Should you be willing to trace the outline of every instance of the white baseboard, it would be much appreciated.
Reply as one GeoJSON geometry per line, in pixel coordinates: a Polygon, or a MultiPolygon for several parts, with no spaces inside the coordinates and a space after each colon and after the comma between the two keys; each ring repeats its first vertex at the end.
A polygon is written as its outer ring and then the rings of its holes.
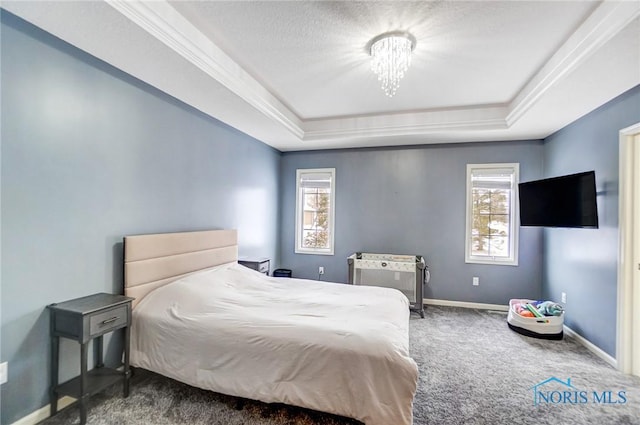
{"type": "MultiPolygon", "coordinates": [[[[50,417],[50,404],[47,405],[18,420],[10,425],[35,425],[44,420],[50,417]]],[[[64,396],[58,399],[58,404],[57,409],[59,411],[73,403],[78,399],[68,396],[64,396]]],[[[124,370],[124,366],[120,366],[115,369],[120,371],[124,370]]]]}
{"type": "Polygon", "coordinates": [[[566,336],[575,340],[585,347],[594,354],[612,366],[617,369],[617,360],[592,343],[582,336],[564,324],[563,329],[566,336]]]}
{"type": "MultiPolygon", "coordinates": [[[[433,299],[423,299],[423,303],[426,305],[447,306],[456,307],[478,309],[504,311],[509,311],[509,305],[488,304],[445,300],[433,299]]],[[[612,366],[617,369],[617,360],[576,332],[564,324],[563,329],[566,336],[575,340],[597,356],[612,366]]]]}
{"type": "MultiPolygon", "coordinates": [[[[47,405],[37,410],[13,423],[12,425],[34,425],[50,417],[50,406],[48,403],[47,405]]],[[[62,396],[58,401],[58,411],[66,407],[72,403],[76,401],[76,399],[72,397],[68,396],[62,396]]]]}
{"type": "Polygon", "coordinates": [[[489,310],[506,311],[510,310],[508,305],[491,304],[467,302],[433,299],[423,299],[423,303],[426,305],[447,306],[456,307],[478,309],[489,310]]]}

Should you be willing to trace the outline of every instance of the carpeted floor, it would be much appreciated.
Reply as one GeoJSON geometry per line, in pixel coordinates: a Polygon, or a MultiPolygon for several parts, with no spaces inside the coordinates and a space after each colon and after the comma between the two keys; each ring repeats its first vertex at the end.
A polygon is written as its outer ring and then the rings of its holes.
{"type": "MultiPolygon", "coordinates": [[[[640,378],[623,375],[570,339],[559,341],[538,340],[514,333],[506,326],[506,313],[442,307],[428,307],[425,320],[413,314],[410,324],[411,352],[420,369],[420,380],[414,404],[414,425],[500,424],[527,425],[640,424],[640,378]],[[540,387],[543,392],[553,392],[550,403],[540,402],[535,406],[533,386],[550,378],[556,378],[565,382],[570,379],[571,390],[556,380],[540,387]],[[556,401],[568,389],[564,403],[556,401]]],[[[146,371],[137,370],[133,378],[131,395],[126,399],[122,399],[120,385],[91,398],[88,425],[124,425],[133,424],[166,425],[188,424],[199,425],[338,425],[361,424],[354,420],[284,405],[272,405],[236,398],[194,388],[146,371]]],[[[72,407],[43,422],[48,425],[79,423],[78,410],[72,407]]]]}

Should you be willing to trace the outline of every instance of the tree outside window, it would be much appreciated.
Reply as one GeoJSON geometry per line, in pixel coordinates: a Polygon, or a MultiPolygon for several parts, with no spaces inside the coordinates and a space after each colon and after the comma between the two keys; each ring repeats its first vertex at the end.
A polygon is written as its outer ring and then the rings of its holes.
{"type": "Polygon", "coordinates": [[[517,265],[517,242],[518,238],[517,213],[517,190],[519,171],[519,164],[467,164],[467,209],[466,248],[465,260],[469,263],[483,263],[517,265]]]}
{"type": "Polygon", "coordinates": [[[509,229],[510,219],[509,215],[510,205],[510,194],[508,190],[500,189],[473,189],[472,194],[473,209],[472,244],[472,254],[495,257],[509,257],[509,229]]]}
{"type": "Polygon", "coordinates": [[[313,188],[304,188],[303,234],[303,247],[308,248],[328,248],[329,238],[329,216],[328,218],[330,199],[330,194],[327,189],[313,188]]]}
{"type": "Polygon", "coordinates": [[[295,253],[310,254],[333,255],[333,248],[334,240],[333,233],[335,212],[335,169],[299,169],[296,173],[296,238],[295,253]]]}

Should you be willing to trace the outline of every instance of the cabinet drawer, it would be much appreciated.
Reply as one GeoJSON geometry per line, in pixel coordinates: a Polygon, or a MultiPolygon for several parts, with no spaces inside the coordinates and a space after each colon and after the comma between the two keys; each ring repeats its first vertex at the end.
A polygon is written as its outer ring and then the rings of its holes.
{"type": "Polygon", "coordinates": [[[127,324],[127,304],[119,307],[95,314],[89,318],[90,328],[90,336],[106,332],[112,329],[116,329],[127,324]]]}

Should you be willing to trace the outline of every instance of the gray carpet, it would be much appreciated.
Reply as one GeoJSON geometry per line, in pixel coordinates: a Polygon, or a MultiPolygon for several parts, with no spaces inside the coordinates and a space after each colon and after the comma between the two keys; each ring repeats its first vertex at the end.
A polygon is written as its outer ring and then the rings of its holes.
{"type": "MultiPolygon", "coordinates": [[[[538,340],[517,334],[507,328],[505,314],[478,310],[438,307],[428,307],[425,320],[413,315],[410,325],[411,352],[419,367],[420,379],[414,405],[414,424],[506,424],[513,425],[580,424],[640,424],[640,378],[621,374],[570,339],[559,341],[538,340]],[[587,402],[575,403],[584,399],[568,394],[567,403],[534,403],[533,386],[552,377],[565,381],[570,378],[575,391],[583,391],[587,402]],[[611,401],[622,401],[617,391],[625,391],[626,403],[597,403],[592,399],[595,390],[601,398],[604,391],[612,391],[611,401]]],[[[120,386],[109,389],[91,398],[88,425],[115,425],[138,424],[161,425],[193,424],[212,425],[356,425],[358,421],[285,405],[273,405],[221,395],[191,387],[146,371],[137,370],[132,380],[132,390],[129,398],[122,399],[120,386]]],[[[43,422],[48,425],[79,423],[78,410],[72,407],[43,422]]],[[[556,381],[540,388],[561,395],[565,387],[556,381]]]]}

